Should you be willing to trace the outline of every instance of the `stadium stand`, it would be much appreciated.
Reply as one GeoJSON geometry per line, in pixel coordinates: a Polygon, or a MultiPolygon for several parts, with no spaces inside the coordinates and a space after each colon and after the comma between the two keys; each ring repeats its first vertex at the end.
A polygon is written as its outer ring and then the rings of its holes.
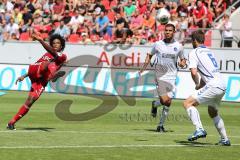
{"type": "MultiPolygon", "coordinates": [[[[221,13],[224,13],[237,0],[164,0],[92,0],[0,0],[0,40],[16,40],[27,41],[31,40],[26,32],[33,28],[41,32],[43,37],[47,40],[47,35],[55,33],[55,30],[60,26],[60,22],[64,21],[65,26],[70,29],[70,34],[65,38],[70,42],[75,43],[79,43],[80,39],[78,39],[82,32],[86,32],[90,39],[93,43],[102,38],[108,42],[116,43],[132,43],[140,45],[141,44],[150,44],[155,41],[163,38],[162,32],[163,26],[159,21],[158,17],[163,14],[169,15],[169,23],[173,23],[176,27],[177,31],[176,38],[182,42],[187,44],[186,40],[194,29],[203,27],[206,32],[207,45],[212,46],[211,38],[214,37],[208,28],[215,28],[216,24],[221,20],[221,13]],[[115,39],[114,32],[120,23],[123,23],[124,29],[127,28],[129,32],[127,40],[121,41],[116,41],[115,39]],[[107,22],[107,32],[102,31],[101,26],[96,33],[96,21],[99,17],[102,10],[103,11],[107,22]],[[9,36],[11,32],[8,27],[12,18],[14,19],[14,23],[18,25],[20,36],[9,36]],[[144,26],[134,26],[131,24],[142,24],[143,21],[144,26]],[[147,25],[148,21],[155,24],[150,26],[147,25]],[[122,19],[118,22],[119,14],[122,19]],[[136,39],[138,40],[131,40],[131,38],[136,39]]],[[[230,14],[238,9],[239,4],[238,2],[228,14],[230,14]]]]}

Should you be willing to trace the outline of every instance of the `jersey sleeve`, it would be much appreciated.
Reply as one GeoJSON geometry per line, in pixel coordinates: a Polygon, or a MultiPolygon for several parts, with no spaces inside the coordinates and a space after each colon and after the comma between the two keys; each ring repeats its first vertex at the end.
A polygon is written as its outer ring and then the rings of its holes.
{"type": "Polygon", "coordinates": [[[155,42],[150,52],[150,55],[155,55],[156,53],[156,44],[155,42]]]}
{"type": "Polygon", "coordinates": [[[195,53],[195,50],[193,50],[189,53],[188,57],[189,65],[189,69],[193,68],[197,68],[198,62],[198,60],[195,53]]]}

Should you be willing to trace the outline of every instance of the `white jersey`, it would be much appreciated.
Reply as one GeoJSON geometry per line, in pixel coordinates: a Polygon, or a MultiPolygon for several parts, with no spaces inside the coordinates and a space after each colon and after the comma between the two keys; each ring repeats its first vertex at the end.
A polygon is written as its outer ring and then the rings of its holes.
{"type": "Polygon", "coordinates": [[[216,85],[222,88],[223,87],[224,89],[225,85],[225,82],[224,82],[219,69],[214,54],[211,52],[212,51],[204,46],[201,46],[193,50],[189,53],[189,59],[188,57],[189,63],[189,68],[197,68],[198,71],[202,79],[206,84],[212,82],[212,84],[216,85]]]}
{"type": "Polygon", "coordinates": [[[155,43],[151,51],[150,55],[155,55],[156,57],[154,61],[155,69],[155,71],[157,75],[160,79],[164,79],[175,80],[177,75],[177,64],[178,56],[180,59],[184,59],[183,49],[182,45],[178,42],[174,40],[174,42],[170,43],[166,43],[162,40],[160,40],[155,43]]]}

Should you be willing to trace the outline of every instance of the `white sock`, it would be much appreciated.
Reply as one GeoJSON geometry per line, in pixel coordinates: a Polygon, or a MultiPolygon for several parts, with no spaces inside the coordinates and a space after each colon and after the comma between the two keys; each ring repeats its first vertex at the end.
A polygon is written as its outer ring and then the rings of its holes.
{"type": "Polygon", "coordinates": [[[228,140],[228,139],[225,128],[224,123],[221,117],[219,115],[213,118],[213,123],[214,121],[215,126],[217,129],[222,139],[228,140]]]}
{"type": "Polygon", "coordinates": [[[160,100],[155,100],[154,103],[154,107],[157,107],[161,105],[161,104],[160,100]]]}
{"type": "Polygon", "coordinates": [[[160,120],[159,126],[163,126],[166,119],[168,115],[169,109],[169,107],[165,106],[163,106],[162,112],[160,120]]]}
{"type": "Polygon", "coordinates": [[[188,114],[193,124],[194,126],[195,124],[196,130],[197,130],[201,128],[203,129],[202,123],[201,122],[199,113],[197,109],[195,109],[197,108],[192,106],[188,108],[187,111],[188,114]]]}

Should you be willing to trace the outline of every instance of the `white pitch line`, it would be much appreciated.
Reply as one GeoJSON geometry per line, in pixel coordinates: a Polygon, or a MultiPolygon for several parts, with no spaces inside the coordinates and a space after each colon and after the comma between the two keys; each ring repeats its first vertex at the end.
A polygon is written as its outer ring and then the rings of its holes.
{"type": "MultiPolygon", "coordinates": [[[[0,131],[0,133],[14,133],[12,134],[19,133],[68,133],[85,134],[121,134],[138,135],[153,135],[170,136],[189,136],[190,134],[182,134],[166,133],[159,133],[155,132],[151,133],[143,132],[107,132],[101,131],[103,132],[99,131],[94,132],[88,131],[90,132],[78,131],[52,131],[36,130],[17,130],[13,131],[8,130],[4,131],[0,131]]],[[[220,137],[217,135],[209,135],[209,134],[206,136],[215,137],[220,137]]],[[[240,136],[227,136],[229,137],[236,138],[240,138],[240,136]]]]}
{"type": "MultiPolygon", "coordinates": [[[[165,148],[182,147],[220,147],[217,145],[208,145],[194,144],[180,145],[182,144],[176,145],[178,144],[166,145],[168,144],[164,145],[165,144],[159,145],[152,144],[148,145],[91,145],[84,145],[66,146],[60,146],[62,145],[54,146],[0,146],[0,149],[55,149],[78,148],[165,148]]],[[[240,144],[232,144],[232,146],[240,146],[240,144]]]]}

